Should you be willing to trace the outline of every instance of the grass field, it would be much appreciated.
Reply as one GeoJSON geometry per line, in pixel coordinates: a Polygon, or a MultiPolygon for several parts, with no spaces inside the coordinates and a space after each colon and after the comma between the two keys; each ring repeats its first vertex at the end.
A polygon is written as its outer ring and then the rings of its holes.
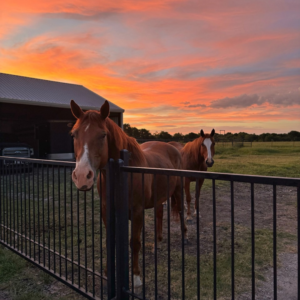
{"type": "MultiPolygon", "coordinates": [[[[217,172],[288,177],[300,177],[300,147],[293,145],[274,144],[269,146],[264,143],[253,143],[253,147],[243,147],[237,146],[233,147],[216,145],[215,165],[208,171],[217,172]]],[[[1,293],[5,293],[7,299],[19,300],[26,299],[82,299],[77,294],[25,261],[1,246],[0,251],[0,300],[1,293]]],[[[218,296],[224,300],[230,293],[230,239],[230,222],[227,199],[228,187],[225,183],[218,182],[217,200],[220,208],[217,215],[218,219],[218,236],[223,237],[218,240],[218,296]]],[[[201,194],[201,202],[206,213],[201,220],[201,231],[200,236],[202,245],[201,252],[201,295],[206,299],[212,299],[212,245],[211,218],[207,217],[211,212],[211,208],[205,199],[209,199],[211,183],[206,179],[201,194]]],[[[250,254],[249,221],[242,213],[247,209],[242,208],[237,211],[237,220],[239,220],[239,214],[241,219],[236,229],[236,242],[239,246],[236,258],[237,292],[241,293],[249,288],[250,264],[250,254]]],[[[257,278],[263,278],[263,272],[267,267],[272,265],[272,229],[271,222],[262,222],[258,220],[257,237],[257,278]]],[[[186,252],[185,261],[185,268],[189,276],[186,280],[187,299],[194,299],[195,291],[195,266],[196,262],[195,249],[195,223],[189,225],[190,237],[190,245],[186,252]]],[[[177,225],[173,226],[174,236],[172,255],[173,267],[172,279],[173,299],[179,299],[181,294],[180,279],[180,259],[181,251],[176,245],[180,244],[180,232],[177,225]]],[[[153,258],[151,251],[153,240],[153,213],[149,210],[146,214],[146,228],[148,233],[146,246],[147,260],[147,274],[149,278],[153,278],[154,267],[152,262],[153,258]]],[[[295,230],[284,226],[278,233],[278,250],[284,253],[288,249],[294,249],[295,235],[295,230]]],[[[164,238],[158,257],[159,262],[158,269],[159,286],[162,296],[165,291],[165,258],[166,240],[164,231],[164,238]]],[[[289,216],[293,225],[295,216],[290,214],[290,211],[295,211],[295,198],[289,198],[286,190],[279,190],[278,194],[282,195],[279,209],[289,216]]],[[[237,197],[242,196],[247,187],[241,186],[237,192],[237,197]]],[[[88,210],[87,220],[91,220],[91,205],[88,201],[88,210]]],[[[90,250],[91,240],[90,233],[88,233],[87,245],[90,250]]],[[[83,208],[83,201],[78,206],[74,206],[75,211],[83,208]]],[[[69,246],[72,240],[67,230],[67,242],[69,246]]],[[[83,255],[85,246],[83,242],[80,249],[83,255]]],[[[83,215],[80,215],[80,224],[84,222],[83,215]]],[[[268,195],[265,195],[265,202],[269,203],[268,195]]],[[[152,279],[149,279],[149,289],[151,289],[152,279]]],[[[267,206],[262,206],[261,211],[265,210],[267,206]]],[[[53,231],[51,227],[50,238],[53,231]]],[[[99,262],[95,265],[99,268],[99,262]]],[[[284,218],[283,223],[288,220],[284,218]]],[[[248,201],[242,204],[247,205],[248,201]]],[[[99,210],[99,206],[94,208],[99,210]]]]}

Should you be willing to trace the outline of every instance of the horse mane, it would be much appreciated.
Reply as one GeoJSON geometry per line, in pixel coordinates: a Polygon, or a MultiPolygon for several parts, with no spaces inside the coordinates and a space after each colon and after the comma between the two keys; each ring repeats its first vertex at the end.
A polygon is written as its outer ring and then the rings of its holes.
{"type": "Polygon", "coordinates": [[[137,142],[135,138],[131,137],[128,136],[116,123],[109,118],[106,118],[106,126],[109,132],[108,131],[108,136],[109,142],[113,148],[114,149],[110,149],[114,152],[118,152],[113,154],[119,157],[120,153],[121,150],[126,149],[131,153],[130,159],[134,164],[135,165],[139,166],[141,165],[145,165],[146,161],[144,154],[142,150],[137,142]]]}

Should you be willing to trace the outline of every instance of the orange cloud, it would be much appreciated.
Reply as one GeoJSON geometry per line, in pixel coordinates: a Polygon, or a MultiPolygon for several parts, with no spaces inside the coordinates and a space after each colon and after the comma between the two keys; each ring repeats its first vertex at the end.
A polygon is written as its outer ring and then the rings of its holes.
{"type": "Polygon", "coordinates": [[[247,7],[231,2],[219,2],[218,7],[202,2],[188,2],[179,0],[153,1],[85,1],[79,0],[62,2],[57,0],[46,1],[32,0],[25,2],[17,1],[2,1],[0,5],[0,48],[1,72],[81,84],[107,98],[125,109],[125,121],[134,126],[148,128],[154,131],[166,129],[171,132],[199,130],[199,126],[204,123],[210,128],[215,125],[245,128],[254,128],[253,122],[261,122],[277,130],[277,122],[292,130],[300,126],[299,105],[294,101],[289,108],[278,108],[278,101],[251,102],[247,107],[224,107],[224,103],[218,107],[211,107],[214,101],[224,102],[225,98],[245,101],[244,95],[257,95],[261,98],[278,93],[294,92],[299,86],[299,62],[297,52],[300,48],[299,39],[299,28],[292,22],[279,23],[288,11],[295,18],[297,7],[290,8],[278,1],[271,7],[263,1],[252,1],[247,7]]]}

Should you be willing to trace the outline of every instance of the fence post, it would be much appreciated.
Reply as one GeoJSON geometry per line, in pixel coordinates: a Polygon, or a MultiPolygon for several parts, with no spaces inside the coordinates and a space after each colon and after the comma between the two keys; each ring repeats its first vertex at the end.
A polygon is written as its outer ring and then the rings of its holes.
{"type": "Polygon", "coordinates": [[[114,169],[115,163],[113,159],[110,159],[108,163],[105,168],[106,172],[106,211],[107,221],[106,225],[107,231],[106,241],[107,253],[107,292],[109,300],[115,298],[115,218],[114,195],[114,189],[116,181],[114,177],[115,177],[115,171],[114,169]]]}
{"type": "Polygon", "coordinates": [[[129,300],[129,295],[124,292],[129,290],[129,265],[128,240],[129,236],[128,227],[128,176],[127,172],[122,171],[122,166],[128,165],[129,159],[129,154],[127,150],[121,150],[121,160],[117,161],[116,172],[116,178],[118,186],[115,190],[116,195],[115,200],[116,224],[116,261],[117,283],[117,295],[116,299],[121,300],[129,300]]]}

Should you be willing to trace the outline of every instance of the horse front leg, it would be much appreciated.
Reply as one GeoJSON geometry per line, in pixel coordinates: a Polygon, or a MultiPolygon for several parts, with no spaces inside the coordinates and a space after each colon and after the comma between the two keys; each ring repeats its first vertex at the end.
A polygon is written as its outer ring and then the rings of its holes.
{"type": "Polygon", "coordinates": [[[179,183],[175,189],[174,193],[171,198],[172,198],[172,202],[177,206],[172,209],[175,210],[176,210],[180,217],[181,229],[184,239],[184,244],[187,244],[188,242],[187,225],[186,227],[184,216],[184,207],[181,202],[181,188],[179,183]]]}
{"type": "Polygon", "coordinates": [[[134,211],[131,218],[132,225],[132,229],[130,243],[132,251],[133,270],[134,278],[134,287],[136,288],[142,285],[141,278],[140,278],[139,257],[139,252],[141,248],[141,232],[143,225],[143,215],[142,211],[134,211]]]}
{"type": "Polygon", "coordinates": [[[190,187],[190,180],[187,178],[185,178],[185,190],[187,206],[187,219],[186,219],[188,222],[192,220],[191,212],[190,207],[191,200],[190,187]]]}
{"type": "MultiPolygon", "coordinates": [[[[199,179],[199,183],[198,188],[196,183],[195,196],[195,208],[194,215],[197,215],[197,210],[199,206],[200,196],[200,194],[201,188],[204,182],[204,179],[199,179]]],[[[200,217],[200,212],[199,215],[200,217]]]]}
{"type": "Polygon", "coordinates": [[[163,205],[161,204],[160,206],[159,204],[156,210],[156,222],[157,238],[157,243],[162,241],[162,237],[163,219],[163,205]]]}

